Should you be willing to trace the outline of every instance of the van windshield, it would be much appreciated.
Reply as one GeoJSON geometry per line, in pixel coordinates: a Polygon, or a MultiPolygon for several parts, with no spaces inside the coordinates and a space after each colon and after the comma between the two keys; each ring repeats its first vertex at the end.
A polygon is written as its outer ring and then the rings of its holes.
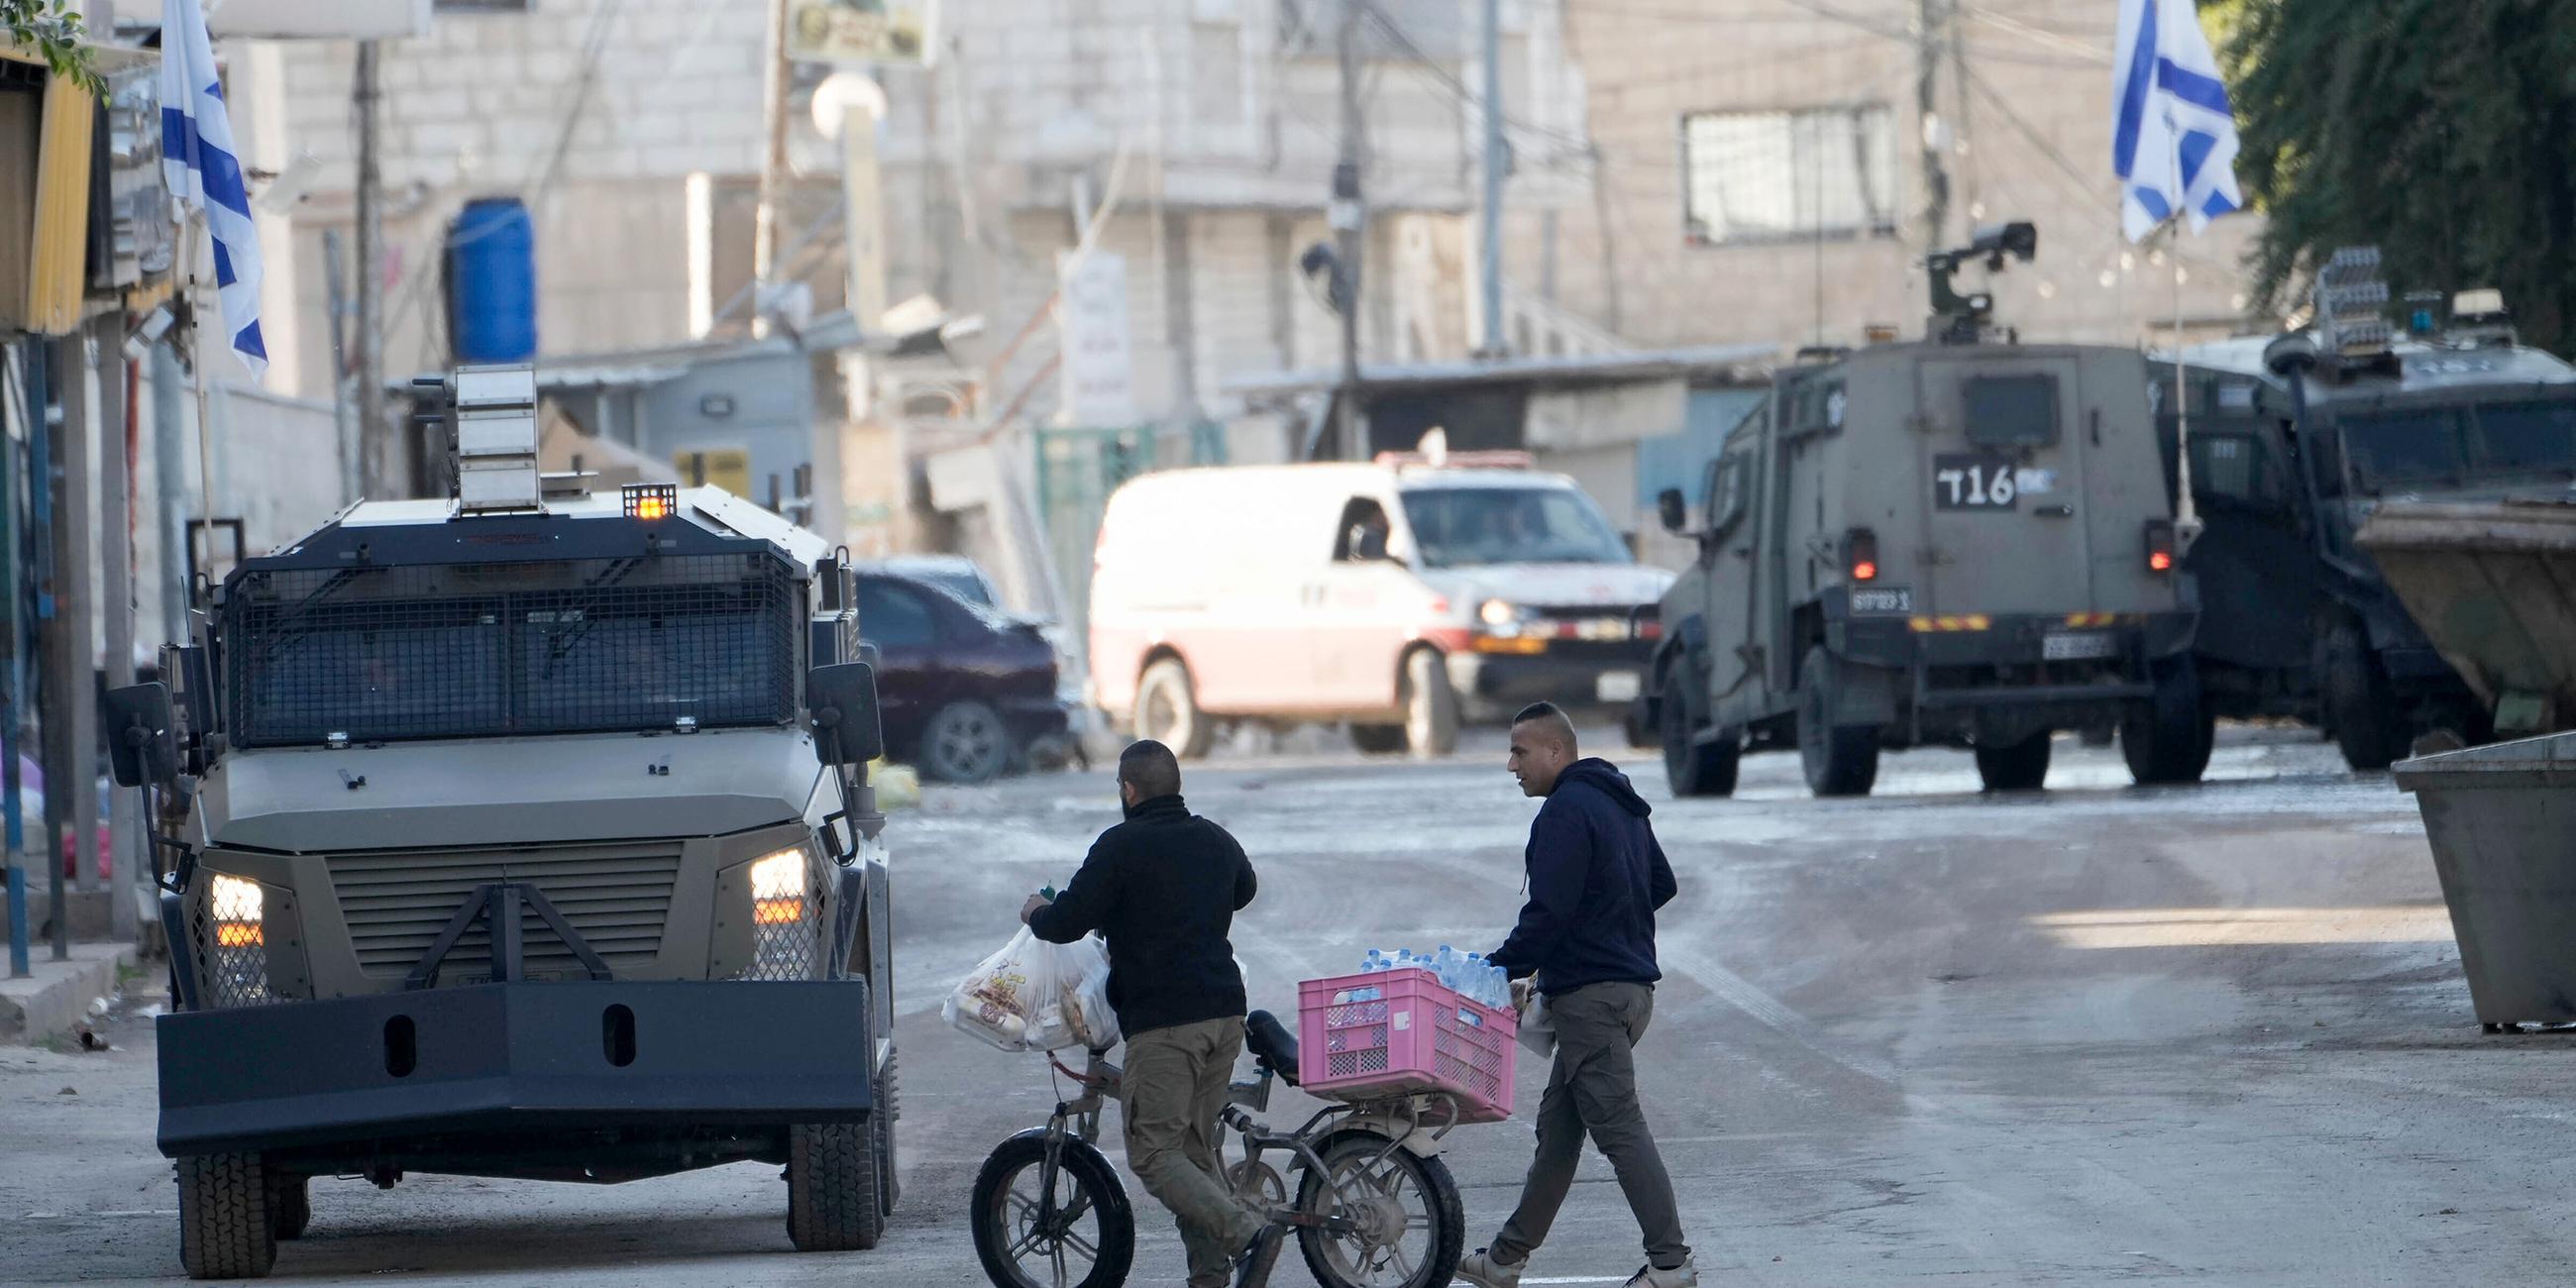
{"type": "Polygon", "coordinates": [[[1522,563],[1629,564],[1633,558],[1589,497],[1570,487],[1488,488],[1411,488],[1403,493],[1403,507],[1424,567],[1436,569],[1522,563]]]}

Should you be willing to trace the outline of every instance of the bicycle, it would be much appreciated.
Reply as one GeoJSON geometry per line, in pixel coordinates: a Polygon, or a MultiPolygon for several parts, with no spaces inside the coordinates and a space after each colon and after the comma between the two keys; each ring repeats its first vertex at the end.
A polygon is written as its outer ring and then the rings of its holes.
{"type": "MultiPolygon", "coordinates": [[[[1246,1050],[1256,1058],[1253,1077],[1233,1080],[1221,1124],[1242,1141],[1243,1158],[1225,1170],[1237,1194],[1295,1233],[1307,1267],[1324,1288],[1433,1288],[1450,1282],[1463,1251],[1464,1216],[1460,1190],[1437,1150],[1461,1117],[1458,1099],[1442,1091],[1330,1102],[1293,1133],[1277,1133],[1251,1115],[1267,1112],[1274,1082],[1299,1087],[1297,1042],[1268,1011],[1255,1011],[1246,1019],[1246,1050]],[[1264,1157],[1284,1153],[1285,1173],[1264,1157]],[[1291,1203],[1290,1173],[1299,1181],[1291,1203]]],[[[1055,1071],[1074,1080],[1081,1094],[1058,1102],[1047,1124],[1015,1134],[989,1155],[974,1186],[970,1216],[978,1256],[996,1288],[1112,1288],[1125,1282],[1134,1252],[1134,1214],[1118,1174],[1097,1147],[1103,1106],[1117,1096],[1122,1071],[1095,1050],[1081,1072],[1049,1057],[1055,1071]]]]}

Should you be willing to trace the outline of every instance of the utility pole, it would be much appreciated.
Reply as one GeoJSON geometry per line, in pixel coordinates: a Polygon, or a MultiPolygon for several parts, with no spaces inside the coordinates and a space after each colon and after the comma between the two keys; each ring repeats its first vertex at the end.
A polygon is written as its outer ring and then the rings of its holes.
{"type": "Polygon", "coordinates": [[[365,490],[361,481],[361,455],[350,396],[350,381],[346,351],[347,337],[348,298],[344,280],[342,239],[337,229],[325,229],[323,235],[335,427],[338,444],[343,504],[363,497],[365,490]]]}
{"type": "MultiPolygon", "coordinates": [[[[135,683],[132,502],[133,454],[138,431],[139,374],[133,361],[124,356],[125,323],[123,313],[110,313],[93,324],[97,347],[101,407],[100,424],[100,589],[103,602],[103,653],[106,688],[116,688],[135,683]]],[[[111,937],[122,943],[138,941],[137,875],[150,856],[144,838],[145,821],[141,789],[113,786],[108,802],[111,847],[108,915],[111,937]]]]}
{"type": "MultiPolygon", "coordinates": [[[[388,497],[394,437],[386,414],[382,301],[382,201],[379,150],[379,41],[359,42],[354,97],[358,134],[356,297],[359,353],[355,402],[360,450],[359,486],[362,496],[388,497]]],[[[202,349],[196,359],[201,365],[210,359],[202,349]]]]}
{"type": "MultiPolygon", "coordinates": [[[[787,50],[789,0],[769,0],[764,116],[766,148],[760,179],[755,234],[755,285],[753,301],[753,327],[755,334],[766,334],[775,298],[781,216],[788,170],[788,101],[791,71],[787,50]]],[[[875,318],[862,319],[862,327],[874,326],[875,318]]]]}
{"type": "Polygon", "coordinates": [[[1336,439],[1340,460],[1360,460],[1364,455],[1358,407],[1362,385],[1360,370],[1360,315],[1363,292],[1366,214],[1362,181],[1366,155],[1358,44],[1358,24],[1363,0],[1342,0],[1338,39],[1341,110],[1340,147],[1328,217],[1336,236],[1336,268],[1342,281],[1342,376],[1336,439]]]}
{"type": "Polygon", "coordinates": [[[1919,0],[1918,28],[1918,99],[1925,208],[1926,253],[1941,247],[1947,232],[1950,196],[1949,178],[1945,166],[1943,133],[1937,98],[1943,24],[1941,0],[1919,0]]]}
{"type": "Polygon", "coordinates": [[[1483,328],[1482,355],[1498,361],[1509,353],[1503,317],[1502,213],[1505,181],[1509,165],[1501,71],[1502,65],[1501,0],[1483,0],[1484,42],[1483,49],[1484,131],[1480,243],[1483,328]]]}

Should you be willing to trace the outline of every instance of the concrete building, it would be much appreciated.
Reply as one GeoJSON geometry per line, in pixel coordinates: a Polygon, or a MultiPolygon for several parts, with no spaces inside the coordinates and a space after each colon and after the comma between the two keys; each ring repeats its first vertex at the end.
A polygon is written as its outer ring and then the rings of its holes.
{"type": "Polygon", "coordinates": [[[2230,332],[2245,318],[2243,256],[2259,217],[2235,215],[2181,245],[2179,258],[2122,239],[2111,159],[2110,80],[2115,7],[2097,0],[2030,0],[2005,6],[1934,0],[1696,0],[1689,4],[1639,5],[1632,0],[1566,0],[1566,50],[1585,69],[1591,145],[1588,199],[1565,208],[1513,209],[1506,242],[1512,284],[1632,345],[1860,343],[1873,323],[1919,336],[1927,309],[1921,261],[1928,250],[1962,244],[1974,224],[2027,217],[2040,226],[2039,259],[1995,279],[1999,318],[2029,336],[2128,344],[2169,332],[2176,312],[2174,269],[2183,270],[2181,310],[2195,332],[2230,332]],[[1926,173],[1947,182],[1946,218],[1933,226],[1926,173]]]}

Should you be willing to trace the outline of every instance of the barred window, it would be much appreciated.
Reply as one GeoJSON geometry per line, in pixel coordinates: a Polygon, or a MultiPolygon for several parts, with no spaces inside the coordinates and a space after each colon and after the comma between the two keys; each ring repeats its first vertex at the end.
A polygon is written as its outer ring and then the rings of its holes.
{"type": "Polygon", "coordinates": [[[1894,237],[1898,231],[1898,169],[1893,114],[1884,103],[1798,110],[1694,113],[1682,118],[1685,235],[1694,245],[1753,243],[1826,237],[1894,237]]]}

